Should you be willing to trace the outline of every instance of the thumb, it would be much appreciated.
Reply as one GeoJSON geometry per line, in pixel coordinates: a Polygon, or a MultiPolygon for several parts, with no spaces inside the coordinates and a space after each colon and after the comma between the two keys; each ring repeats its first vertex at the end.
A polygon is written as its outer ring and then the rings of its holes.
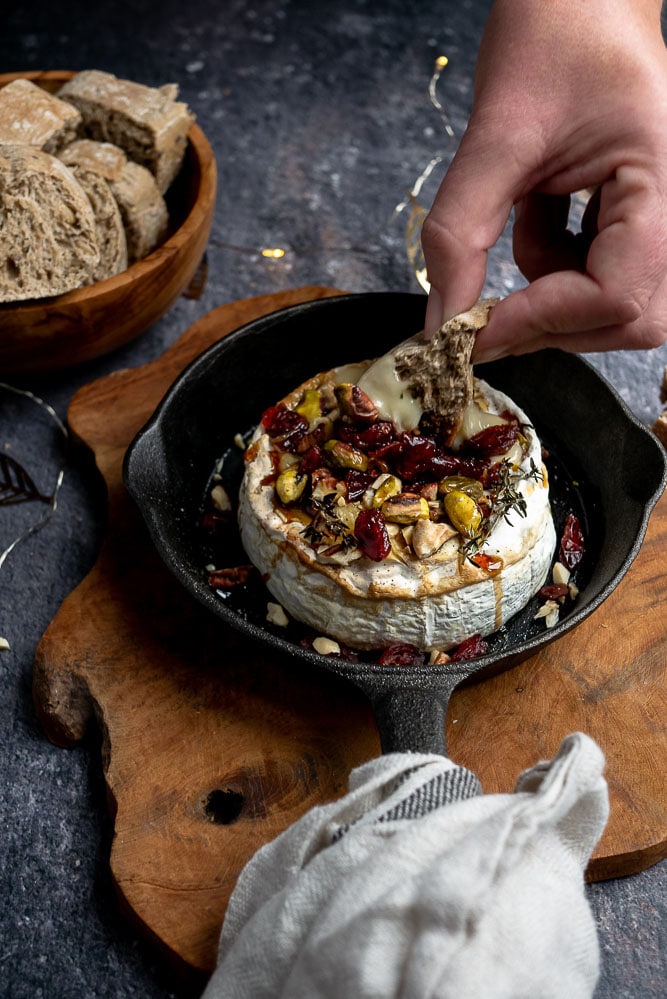
{"type": "Polygon", "coordinates": [[[483,128],[475,128],[472,121],[461,141],[459,148],[441,184],[422,229],[422,246],[431,288],[427,310],[425,326],[427,333],[432,333],[446,320],[472,306],[480,297],[486,277],[488,252],[501,235],[519,191],[518,164],[499,158],[498,146],[489,139],[483,128]]]}

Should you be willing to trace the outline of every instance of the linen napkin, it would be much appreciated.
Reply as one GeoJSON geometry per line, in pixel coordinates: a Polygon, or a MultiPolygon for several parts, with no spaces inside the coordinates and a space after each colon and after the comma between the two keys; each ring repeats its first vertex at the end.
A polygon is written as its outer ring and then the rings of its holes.
{"type": "Polygon", "coordinates": [[[250,859],[231,897],[220,939],[218,964],[204,993],[205,999],[382,999],[441,999],[538,999],[591,997],[598,977],[599,955],[595,925],[583,891],[583,869],[608,820],[608,799],[602,752],[589,737],[577,732],[565,738],[554,760],[541,762],[520,775],[513,794],[484,795],[475,775],[442,756],[401,753],[382,756],[352,771],[346,797],[313,809],[250,859]]]}

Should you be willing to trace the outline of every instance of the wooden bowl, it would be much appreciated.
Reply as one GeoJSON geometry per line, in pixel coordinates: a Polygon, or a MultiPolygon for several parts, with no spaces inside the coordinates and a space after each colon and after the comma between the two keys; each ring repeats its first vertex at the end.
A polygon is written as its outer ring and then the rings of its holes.
{"type": "MultiPolygon", "coordinates": [[[[0,372],[41,372],[60,369],[103,355],[134,339],[165,313],[190,283],[201,261],[208,241],[215,204],[217,170],[211,147],[199,126],[193,124],[190,129],[188,146],[182,169],[166,195],[171,221],[170,236],[147,256],[113,277],[62,295],[13,303],[0,303],[0,372]]],[[[36,72],[0,74],[0,88],[17,78],[27,78],[52,93],[75,74],[68,71],[36,72]]]]}

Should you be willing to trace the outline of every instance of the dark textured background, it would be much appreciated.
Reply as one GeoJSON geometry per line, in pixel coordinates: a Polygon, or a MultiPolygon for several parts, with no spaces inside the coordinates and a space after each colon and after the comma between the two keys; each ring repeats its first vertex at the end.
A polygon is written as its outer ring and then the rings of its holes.
{"type": "MultiPolygon", "coordinates": [[[[444,148],[443,124],[427,98],[436,55],[450,57],[438,91],[457,135],[461,134],[469,107],[475,54],[489,3],[481,0],[408,4],[403,0],[298,0],[245,2],[117,0],[112,4],[63,1],[57,4],[20,3],[2,11],[0,70],[101,68],[151,85],[176,80],[213,146],[219,169],[219,195],[210,248],[208,284],[200,300],[180,299],[166,316],[136,342],[104,359],[54,377],[9,379],[43,396],[63,418],[75,389],[112,370],[138,365],[159,356],[194,320],[224,302],[304,284],[327,284],[350,290],[419,291],[405,256],[403,222],[393,211],[429,160],[444,148]],[[263,259],[255,248],[276,245],[289,249],[282,262],[263,259]]],[[[0,568],[0,631],[12,644],[0,659],[0,995],[18,999],[140,996],[147,999],[191,995],[119,915],[107,869],[111,835],[97,741],[67,751],[53,747],[43,736],[33,710],[30,693],[32,661],[39,638],[64,598],[93,564],[104,526],[104,495],[87,455],[75,450],[69,456],[57,516],[14,551],[0,568]]],[[[638,875],[586,889],[598,922],[604,969],[595,999],[650,999],[665,995],[665,864],[638,875]]],[[[60,441],[35,405],[0,392],[0,437],[47,491],[53,486],[60,441]]],[[[592,358],[646,423],[660,412],[659,389],[667,348],[649,353],[600,355],[592,358]]],[[[519,283],[506,237],[492,255],[486,292],[503,295],[519,283]]],[[[0,552],[33,517],[34,508],[0,508],[0,552]]]]}

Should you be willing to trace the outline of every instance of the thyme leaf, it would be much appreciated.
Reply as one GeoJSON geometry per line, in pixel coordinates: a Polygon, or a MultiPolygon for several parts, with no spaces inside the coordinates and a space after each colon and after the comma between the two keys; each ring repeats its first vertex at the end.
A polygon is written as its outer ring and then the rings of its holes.
{"type": "Polygon", "coordinates": [[[529,469],[525,472],[516,472],[510,461],[504,459],[499,463],[498,478],[492,497],[491,513],[482,521],[479,533],[462,546],[462,554],[469,559],[478,554],[491,533],[501,519],[512,526],[510,515],[515,512],[524,519],[527,514],[527,506],[525,498],[518,488],[520,482],[531,480],[536,481],[542,479],[542,473],[531,457],[529,469]]]}

